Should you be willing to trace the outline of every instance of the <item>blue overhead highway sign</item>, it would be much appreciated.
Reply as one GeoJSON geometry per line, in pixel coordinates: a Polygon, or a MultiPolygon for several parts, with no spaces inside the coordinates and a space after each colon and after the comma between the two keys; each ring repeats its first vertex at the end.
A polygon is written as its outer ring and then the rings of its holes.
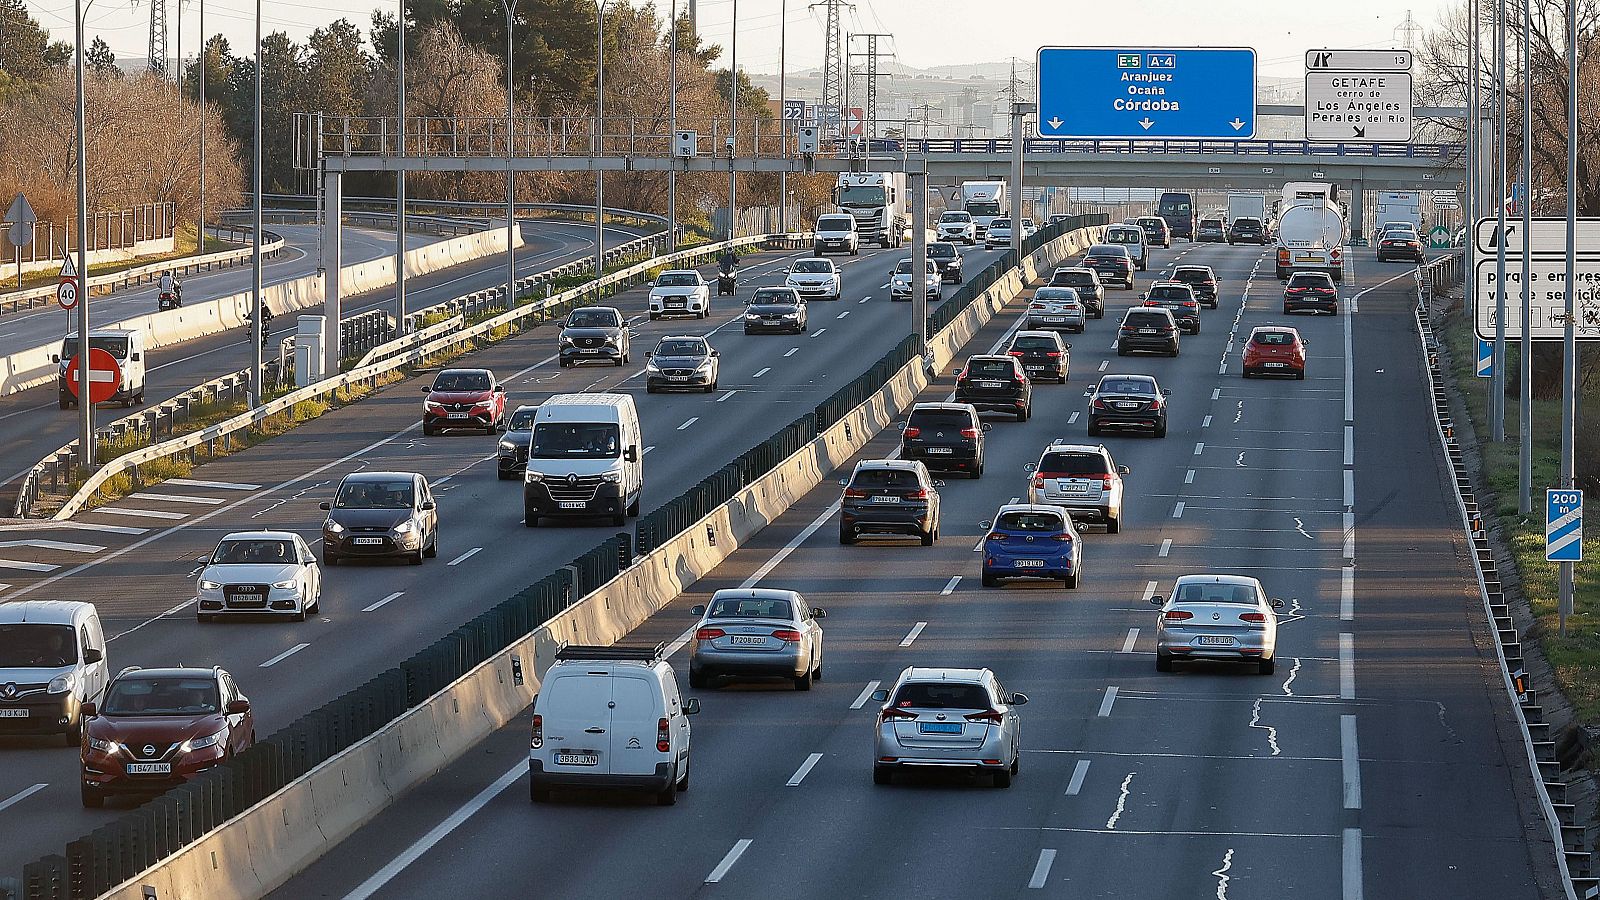
{"type": "Polygon", "coordinates": [[[1582,511],[1583,493],[1578,490],[1547,490],[1546,560],[1560,562],[1581,562],[1583,557],[1582,530],[1582,511]]]}
{"type": "Polygon", "coordinates": [[[1254,136],[1256,55],[1252,48],[1167,48],[1041,47],[1037,54],[1038,132],[1043,137],[1123,139],[1249,139],[1254,136]]]}

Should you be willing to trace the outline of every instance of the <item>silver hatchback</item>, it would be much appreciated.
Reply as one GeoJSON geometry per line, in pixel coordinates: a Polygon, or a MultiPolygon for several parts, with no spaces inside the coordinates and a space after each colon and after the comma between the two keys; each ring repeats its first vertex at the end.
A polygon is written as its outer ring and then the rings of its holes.
{"type": "Polygon", "coordinates": [[[692,607],[691,613],[701,617],[696,631],[689,671],[689,683],[694,688],[710,687],[713,679],[729,677],[778,677],[791,680],[797,690],[810,690],[813,680],[821,680],[823,660],[823,631],[817,620],[826,616],[824,609],[811,607],[801,594],[787,590],[745,588],[717,590],[708,605],[692,607]]]}
{"type": "Polygon", "coordinates": [[[877,720],[873,776],[874,784],[891,784],[895,772],[915,768],[956,768],[992,774],[995,787],[1009,787],[1020,768],[1020,719],[1017,708],[1029,702],[1025,694],[1008,692],[989,668],[907,668],[901,673],[892,689],[875,691],[871,698],[882,703],[877,720]]]}

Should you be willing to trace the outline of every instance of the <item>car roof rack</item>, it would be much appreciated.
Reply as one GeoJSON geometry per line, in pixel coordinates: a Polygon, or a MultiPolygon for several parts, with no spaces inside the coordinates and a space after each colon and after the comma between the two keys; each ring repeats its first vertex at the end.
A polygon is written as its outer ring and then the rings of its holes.
{"type": "Polygon", "coordinates": [[[565,644],[559,648],[556,655],[557,661],[572,660],[617,660],[651,662],[665,657],[666,645],[663,641],[652,646],[624,645],[601,646],[597,645],[565,644]]]}

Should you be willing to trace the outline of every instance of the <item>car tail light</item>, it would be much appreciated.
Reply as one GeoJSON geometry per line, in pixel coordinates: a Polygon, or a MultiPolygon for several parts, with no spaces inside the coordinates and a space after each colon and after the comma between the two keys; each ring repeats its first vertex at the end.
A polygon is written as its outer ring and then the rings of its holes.
{"type": "Polygon", "coordinates": [[[1022,357],[1025,355],[1023,351],[1019,350],[1011,350],[1010,355],[1014,357],[1022,357]]]}
{"type": "Polygon", "coordinates": [[[1072,539],[1071,535],[1064,533],[1061,534],[1053,535],[1051,539],[1057,542],[1068,544],[1070,546],[1072,539]]]}
{"type": "Polygon", "coordinates": [[[657,750],[660,752],[668,752],[671,748],[669,732],[669,720],[664,717],[658,719],[657,750]]]}
{"type": "Polygon", "coordinates": [[[1107,407],[1106,403],[1101,398],[1094,398],[1091,403],[1091,407],[1095,409],[1106,409],[1107,407]]]}
{"type": "Polygon", "coordinates": [[[975,428],[963,428],[960,432],[961,436],[965,438],[975,439],[979,437],[980,433],[979,429],[975,428]]]}
{"type": "Polygon", "coordinates": [[[1183,301],[1182,305],[1187,308],[1195,308],[1197,305],[1197,301],[1183,301]]]}
{"type": "Polygon", "coordinates": [[[1003,723],[1003,714],[996,710],[990,709],[980,712],[968,714],[965,717],[967,721],[974,722],[981,722],[989,724],[999,725],[1003,723]]]}
{"type": "Polygon", "coordinates": [[[1007,538],[1006,534],[997,531],[995,532],[990,532],[986,537],[986,541],[991,541],[1001,543],[1005,542],[1007,538]]]}
{"type": "Polygon", "coordinates": [[[1239,617],[1241,621],[1253,623],[1264,623],[1266,620],[1264,613],[1254,612],[1242,613],[1239,617]]]}
{"type": "Polygon", "coordinates": [[[1053,359],[1062,357],[1062,352],[1058,351],[1047,351],[1046,356],[1053,359]]]}
{"type": "Polygon", "coordinates": [[[723,629],[711,627],[697,629],[696,636],[696,641],[708,641],[723,637],[726,633],[723,629]]]}
{"type": "Polygon", "coordinates": [[[1164,619],[1169,622],[1186,621],[1193,618],[1193,613],[1183,610],[1172,610],[1164,613],[1164,619]]]}
{"type": "Polygon", "coordinates": [[[772,637],[787,642],[799,642],[802,638],[800,631],[789,629],[781,629],[772,632],[772,637]]]}
{"type": "Polygon", "coordinates": [[[1289,287],[1287,290],[1288,293],[1302,293],[1305,289],[1305,287],[1301,286],[1299,287],[1289,287]]]}
{"type": "Polygon", "coordinates": [[[1045,477],[1042,475],[1036,475],[1033,481],[1033,487],[1036,489],[1042,489],[1045,485],[1045,477]]]}
{"type": "Polygon", "coordinates": [[[1142,305],[1146,307],[1158,307],[1162,305],[1161,301],[1151,299],[1153,300],[1146,300],[1142,305]]]}
{"type": "Polygon", "coordinates": [[[1171,326],[1162,325],[1158,330],[1160,334],[1167,334],[1171,333],[1175,329],[1171,326]]]}
{"type": "Polygon", "coordinates": [[[1101,474],[1102,489],[1106,490],[1110,490],[1113,486],[1115,476],[1111,474],[1101,474]]]}
{"type": "Polygon", "coordinates": [[[844,499],[866,499],[868,495],[867,491],[853,488],[847,488],[844,493],[844,499]]]}
{"type": "Polygon", "coordinates": [[[904,710],[892,707],[881,709],[879,720],[880,724],[888,721],[892,719],[917,719],[917,714],[908,710],[904,710]]]}
{"type": "Polygon", "coordinates": [[[1137,330],[1135,327],[1129,324],[1124,324],[1120,326],[1120,331],[1126,333],[1133,333],[1137,330]]]}
{"type": "Polygon", "coordinates": [[[928,495],[926,489],[920,489],[909,492],[905,495],[907,499],[918,500],[926,500],[928,495]]]}
{"type": "Polygon", "coordinates": [[[532,724],[530,745],[532,749],[537,749],[541,748],[543,743],[542,724],[542,716],[536,713],[532,719],[532,724]]]}
{"type": "Polygon", "coordinates": [[[913,439],[919,437],[921,431],[920,427],[906,427],[903,432],[903,437],[913,439]]]}

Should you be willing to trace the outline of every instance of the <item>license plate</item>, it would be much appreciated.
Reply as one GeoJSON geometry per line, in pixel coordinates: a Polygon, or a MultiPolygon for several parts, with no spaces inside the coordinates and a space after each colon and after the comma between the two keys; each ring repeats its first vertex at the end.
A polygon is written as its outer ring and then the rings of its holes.
{"type": "Polygon", "coordinates": [[[128,775],[165,775],[171,773],[171,763],[130,763],[125,766],[128,775]]]}
{"type": "Polygon", "coordinates": [[[586,508],[587,504],[585,501],[560,501],[560,508],[565,509],[582,509],[586,508]]]}
{"type": "Polygon", "coordinates": [[[953,454],[953,448],[945,447],[927,447],[927,452],[931,454],[953,454]]]}
{"type": "Polygon", "coordinates": [[[672,376],[668,376],[668,380],[672,382],[686,382],[689,380],[689,376],[674,375],[672,376]]]}
{"type": "Polygon", "coordinates": [[[454,412],[448,413],[447,418],[450,420],[465,420],[469,418],[469,414],[464,412],[454,412]]]}
{"type": "Polygon", "coordinates": [[[892,504],[896,504],[900,503],[902,498],[890,495],[880,495],[872,497],[872,502],[877,503],[892,504]]]}
{"type": "Polygon", "coordinates": [[[734,645],[765,645],[767,639],[762,636],[745,636],[735,635],[730,637],[730,643],[734,645]]]}
{"type": "Polygon", "coordinates": [[[1020,568],[1041,568],[1045,566],[1045,561],[1040,559],[1020,559],[1014,561],[1013,566],[1020,568]]]}
{"type": "Polygon", "coordinates": [[[8,708],[6,709],[0,709],[0,718],[27,718],[29,715],[29,710],[26,708],[8,708]]]}
{"type": "Polygon", "coordinates": [[[1209,646],[1231,646],[1235,644],[1235,639],[1228,636],[1200,636],[1197,640],[1197,644],[1209,646]]]}
{"type": "Polygon", "coordinates": [[[1286,363],[1280,362],[1268,362],[1263,365],[1270,368],[1281,368],[1286,366],[1286,363]]]}
{"type": "Polygon", "coordinates": [[[1157,333],[1156,329],[1150,328],[1142,328],[1138,330],[1140,334],[1150,334],[1152,335],[1157,333]]]}
{"type": "Polygon", "coordinates": [[[1063,323],[1067,320],[1064,316],[1044,316],[1044,321],[1048,323],[1063,323]]]}
{"type": "Polygon", "coordinates": [[[1067,483],[1063,485],[1064,491],[1071,493],[1085,493],[1088,489],[1088,483],[1067,483]]]}
{"type": "Polygon", "coordinates": [[[985,382],[978,382],[977,387],[989,389],[996,389],[1005,386],[1002,382],[983,381],[985,382]]]}
{"type": "Polygon", "coordinates": [[[359,545],[381,545],[383,541],[382,537],[359,537],[354,539],[354,544],[359,545]]]}
{"type": "Polygon", "coordinates": [[[963,730],[962,724],[955,722],[924,722],[919,724],[920,732],[926,734],[961,734],[963,730]]]}
{"type": "Polygon", "coordinates": [[[262,595],[253,593],[238,593],[231,596],[231,601],[236,604],[253,604],[262,602],[262,595]]]}
{"type": "Polygon", "coordinates": [[[556,753],[555,758],[556,765],[581,766],[594,766],[598,764],[599,758],[598,754],[574,753],[556,753]]]}
{"type": "Polygon", "coordinates": [[[585,349],[580,352],[586,354],[595,355],[601,353],[601,350],[597,349],[585,349]]]}
{"type": "Polygon", "coordinates": [[[1138,409],[1139,404],[1135,402],[1118,402],[1116,405],[1118,409],[1129,410],[1138,409]]]}
{"type": "Polygon", "coordinates": [[[1029,366],[1025,366],[1025,370],[1030,372],[1045,371],[1048,367],[1041,365],[1031,365],[1029,366]]]}

